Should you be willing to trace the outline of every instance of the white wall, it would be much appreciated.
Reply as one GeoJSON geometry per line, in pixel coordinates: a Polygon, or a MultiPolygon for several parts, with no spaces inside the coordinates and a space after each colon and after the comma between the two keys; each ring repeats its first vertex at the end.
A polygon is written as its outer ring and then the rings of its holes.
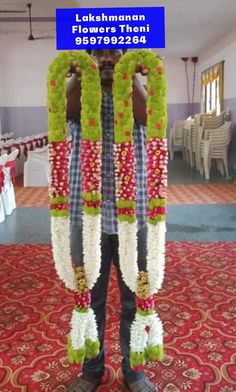
{"type": "Polygon", "coordinates": [[[198,87],[200,92],[200,72],[213,65],[223,60],[225,61],[224,66],[224,89],[225,109],[228,108],[230,112],[232,124],[232,128],[233,132],[232,137],[229,156],[230,156],[230,163],[236,170],[236,29],[229,34],[221,40],[217,42],[214,46],[204,53],[202,55],[200,59],[199,70],[199,82],[198,87]]]}
{"type": "Polygon", "coordinates": [[[1,66],[0,70],[3,77],[1,83],[2,97],[2,101],[0,104],[3,106],[20,106],[46,106],[46,77],[49,64],[56,55],[55,42],[53,39],[37,39],[34,41],[27,40],[28,32],[18,30],[16,34],[0,34],[0,40],[1,66]]]}
{"type": "MultiPolygon", "coordinates": [[[[187,89],[187,85],[185,73],[185,65],[183,61],[179,58],[180,59],[166,59],[165,61],[167,73],[168,93],[167,98],[169,104],[178,103],[187,103],[188,101],[187,89]]],[[[192,94],[193,72],[193,65],[189,60],[187,63],[188,75],[189,79],[190,97],[190,103],[192,100],[192,94]]],[[[196,101],[196,94],[195,96],[195,103],[196,101]]]]}
{"type": "MultiPolygon", "coordinates": [[[[45,26],[40,23],[35,23],[33,33],[36,38],[41,37],[43,39],[28,40],[28,25],[24,26],[24,23],[15,23],[12,26],[5,23],[0,26],[0,52],[1,56],[0,71],[2,76],[1,86],[2,96],[0,105],[3,109],[2,131],[13,131],[15,136],[22,136],[34,133],[47,131],[46,98],[46,81],[49,64],[57,54],[56,48],[55,39],[46,37],[50,36],[50,29],[55,29],[55,24],[48,22],[45,26]],[[15,33],[12,32],[14,26],[15,33]]],[[[180,58],[166,58],[164,60],[166,69],[168,86],[167,95],[169,122],[169,128],[176,119],[186,118],[188,114],[187,105],[188,99],[184,63],[180,58]]],[[[190,97],[192,100],[192,82],[193,64],[188,62],[190,93],[190,97]]],[[[195,94],[195,102],[198,97],[195,94]]]]}
{"type": "MultiPolygon", "coordinates": [[[[28,106],[46,106],[46,77],[49,64],[56,55],[55,42],[53,39],[44,39],[32,41],[27,40],[27,32],[18,31],[18,34],[1,34],[0,30],[0,48],[1,58],[0,69],[1,73],[4,77],[1,82],[2,99],[0,96],[0,106],[13,106],[17,107],[28,106]]],[[[187,103],[187,92],[184,68],[184,62],[180,59],[165,59],[168,87],[168,104],[187,103]]],[[[192,83],[191,68],[190,66],[190,84],[192,83]]]]}
{"type": "Polygon", "coordinates": [[[221,40],[217,42],[214,46],[207,51],[202,54],[200,58],[199,69],[199,78],[198,89],[200,92],[200,76],[202,71],[215,64],[223,60],[225,61],[224,68],[224,98],[227,99],[236,97],[236,29],[229,34],[221,40]]]}

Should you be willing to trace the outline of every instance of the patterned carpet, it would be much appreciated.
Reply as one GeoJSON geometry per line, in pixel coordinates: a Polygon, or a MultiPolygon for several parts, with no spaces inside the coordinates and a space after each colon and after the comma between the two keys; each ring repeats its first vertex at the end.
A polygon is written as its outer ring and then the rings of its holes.
{"type": "MultiPolygon", "coordinates": [[[[181,204],[236,204],[236,183],[231,183],[229,184],[208,184],[186,185],[168,185],[168,203],[176,205],[181,204]]],[[[24,188],[22,185],[22,177],[18,177],[15,186],[16,202],[18,207],[41,207],[49,205],[48,187],[28,187],[24,188]]]]}
{"type": "MultiPolygon", "coordinates": [[[[184,243],[172,242],[167,245],[167,258],[166,277],[163,288],[156,298],[156,307],[164,323],[166,355],[164,362],[147,366],[147,373],[151,380],[158,385],[160,392],[232,392],[236,391],[236,243],[184,243]]],[[[66,359],[65,344],[73,301],[72,295],[67,292],[55,275],[50,246],[44,245],[10,245],[0,247],[0,278],[1,282],[0,295],[1,300],[0,311],[0,392],[64,392],[69,382],[78,372],[78,368],[68,365],[66,359]]],[[[119,308],[119,297],[117,289],[115,271],[113,271],[109,293],[106,341],[107,353],[107,372],[104,380],[105,384],[98,388],[100,392],[121,392],[120,354],[118,338],[119,308]]]]}

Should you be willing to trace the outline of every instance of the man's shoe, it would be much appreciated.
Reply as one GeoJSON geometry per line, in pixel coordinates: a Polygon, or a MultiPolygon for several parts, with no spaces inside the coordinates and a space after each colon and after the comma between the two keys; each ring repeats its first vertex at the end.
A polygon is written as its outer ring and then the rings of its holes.
{"type": "Polygon", "coordinates": [[[158,388],[151,382],[145,377],[142,379],[137,381],[131,382],[124,381],[125,386],[131,391],[134,392],[158,392],[158,388]]]}
{"type": "Polygon", "coordinates": [[[88,380],[86,379],[82,376],[78,377],[75,378],[69,385],[67,389],[67,392],[92,392],[96,391],[97,387],[102,383],[102,378],[92,380],[88,380]]]}

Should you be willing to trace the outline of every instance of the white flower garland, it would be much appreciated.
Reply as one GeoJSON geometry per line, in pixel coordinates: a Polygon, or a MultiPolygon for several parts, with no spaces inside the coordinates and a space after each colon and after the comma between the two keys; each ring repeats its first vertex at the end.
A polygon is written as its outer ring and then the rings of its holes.
{"type": "Polygon", "coordinates": [[[148,224],[147,237],[147,270],[149,274],[150,295],[154,294],[160,290],[164,278],[165,258],[165,243],[166,225],[165,220],[155,225],[148,224]]]}
{"type": "Polygon", "coordinates": [[[137,260],[138,255],[137,248],[137,220],[133,223],[123,222],[118,222],[118,227],[119,249],[119,262],[122,275],[124,281],[129,288],[134,292],[136,292],[137,284],[138,269],[137,260]]]}
{"type": "Polygon", "coordinates": [[[75,289],[74,278],[74,272],[71,261],[70,248],[70,222],[69,218],[65,217],[51,217],[51,226],[52,242],[53,246],[52,248],[54,261],[55,263],[55,268],[59,277],[64,283],[68,289],[73,290],[75,289]]]}
{"type": "Polygon", "coordinates": [[[101,260],[101,246],[100,242],[101,236],[101,214],[95,216],[91,216],[84,213],[83,216],[83,241],[84,263],[84,267],[86,272],[86,276],[88,284],[88,288],[91,290],[98,278],[100,274],[101,260]]]}
{"type": "Polygon", "coordinates": [[[75,350],[79,350],[83,348],[85,343],[85,339],[91,339],[89,340],[94,341],[98,340],[98,336],[96,320],[93,310],[91,308],[85,313],[78,312],[75,310],[73,310],[71,321],[71,330],[70,335],[72,343],[72,345],[75,350]]]}
{"type": "Polygon", "coordinates": [[[134,321],[132,325],[132,340],[130,346],[132,352],[140,353],[145,351],[145,349],[148,345],[152,346],[163,345],[163,330],[161,321],[158,317],[156,313],[147,316],[143,316],[138,313],[136,313],[134,321]],[[149,331],[147,334],[146,329],[147,327],[151,329],[149,331]]]}

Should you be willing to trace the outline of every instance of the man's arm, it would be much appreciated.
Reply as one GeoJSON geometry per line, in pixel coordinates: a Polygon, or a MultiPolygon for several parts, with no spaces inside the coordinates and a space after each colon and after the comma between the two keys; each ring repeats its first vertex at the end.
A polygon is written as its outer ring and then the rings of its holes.
{"type": "Polygon", "coordinates": [[[146,99],[147,95],[146,91],[138,77],[135,74],[133,81],[133,112],[135,120],[137,121],[139,125],[147,126],[146,125],[146,99]]]}
{"type": "Polygon", "coordinates": [[[74,74],[73,74],[67,85],[67,119],[78,119],[81,107],[81,101],[80,103],[81,93],[81,83],[78,77],[78,75],[74,74]]]}

